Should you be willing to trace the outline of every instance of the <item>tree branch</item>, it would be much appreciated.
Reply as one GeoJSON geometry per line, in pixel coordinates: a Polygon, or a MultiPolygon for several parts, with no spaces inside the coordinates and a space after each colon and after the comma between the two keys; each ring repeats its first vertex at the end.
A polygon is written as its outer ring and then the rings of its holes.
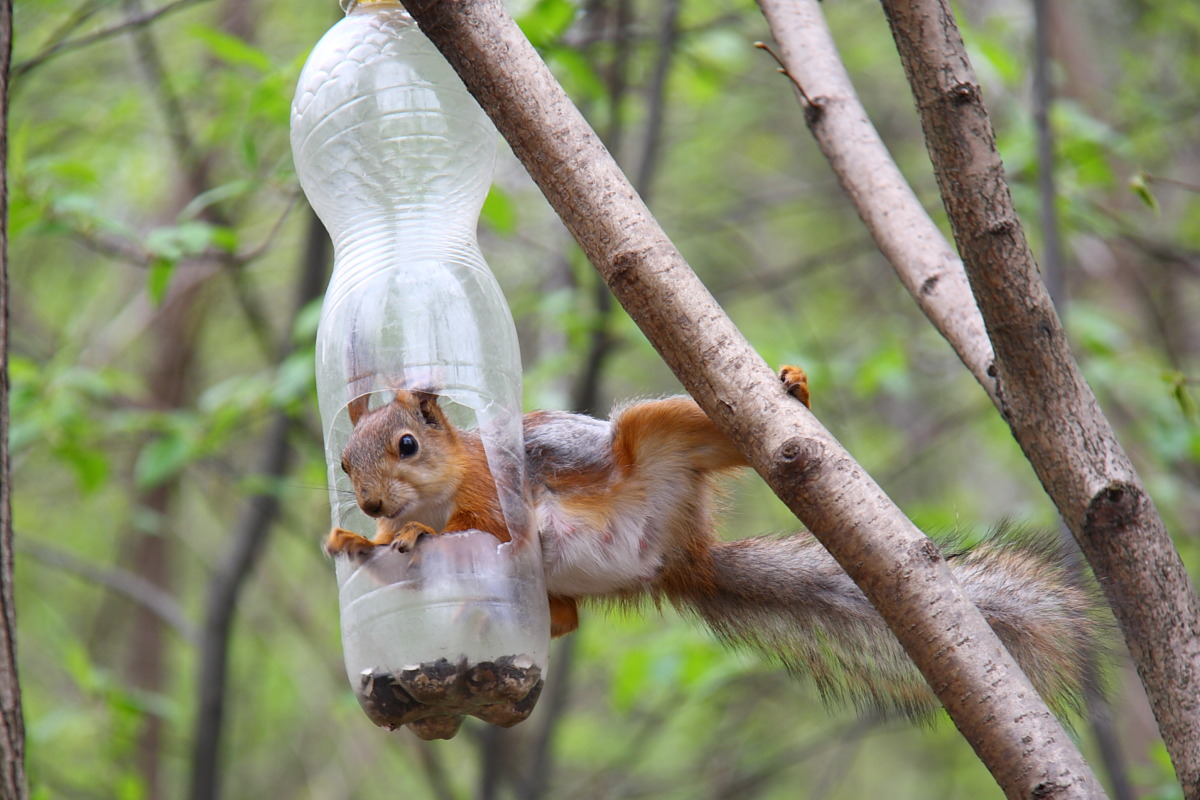
{"type": "Polygon", "coordinates": [[[1052,300],[1063,310],[1066,299],[1066,263],[1063,253],[1057,211],[1057,194],[1055,176],[1055,143],[1050,117],[1053,100],[1050,72],[1048,0],[1033,0],[1034,18],[1034,57],[1033,106],[1037,145],[1039,212],[1043,238],[1042,263],[1046,285],[1052,300]]]}
{"type": "Polygon", "coordinates": [[[175,0],[161,7],[125,19],[121,22],[95,32],[72,39],[67,39],[54,43],[33,56],[15,65],[12,70],[12,77],[18,78],[52,58],[75,49],[83,48],[128,31],[146,27],[161,17],[206,0],[175,0]]]}
{"type": "Polygon", "coordinates": [[[814,138],[874,240],[916,302],[990,396],[995,389],[989,374],[994,355],[959,256],[926,212],[894,162],[858,98],[827,27],[818,0],[758,0],[780,50],[780,61],[801,91],[806,105],[805,118],[814,138]]]}
{"type": "Polygon", "coordinates": [[[731,440],[739,443],[750,462],[863,589],[912,657],[976,752],[1011,796],[1097,796],[1100,788],[1068,737],[953,577],[936,547],[912,525],[852,458],[781,385],[686,264],[498,0],[411,0],[405,3],[424,31],[457,70],[620,301],[701,406],[731,440]]]}
{"type": "Polygon", "coordinates": [[[18,542],[23,558],[32,558],[45,564],[77,575],[124,596],[137,604],[168,625],[187,641],[194,644],[199,640],[198,630],[185,613],[174,595],[135,573],[117,567],[101,568],[67,551],[48,546],[44,543],[34,544],[24,535],[18,542]]]}
{"type": "Polygon", "coordinates": [[[1200,602],[1161,519],[1078,368],[1014,211],[980,89],[946,0],[882,0],[916,100],[938,183],[970,281],[996,352],[996,381],[1002,414],[1098,576],[1120,624],[1187,798],[1200,798],[1200,602]]]}

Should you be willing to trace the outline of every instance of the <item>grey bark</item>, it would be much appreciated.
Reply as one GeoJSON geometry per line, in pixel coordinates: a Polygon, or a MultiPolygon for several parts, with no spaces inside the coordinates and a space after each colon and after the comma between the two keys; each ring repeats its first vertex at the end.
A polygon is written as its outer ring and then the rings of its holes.
{"type": "Polygon", "coordinates": [[[1122,630],[1183,789],[1189,800],[1200,798],[1200,602],[1164,524],[1078,368],[1015,213],[982,94],[946,0],[882,0],[913,90],[938,183],[960,252],[995,351],[995,392],[1002,415],[1100,580],[1122,630]]]}
{"type": "Polygon", "coordinates": [[[9,390],[7,361],[8,347],[8,286],[7,173],[8,85],[12,38],[12,0],[0,0],[0,797],[22,800],[28,796],[24,760],[25,733],[16,654],[16,621],[13,585],[13,536],[11,506],[11,466],[8,446],[9,390]]]}

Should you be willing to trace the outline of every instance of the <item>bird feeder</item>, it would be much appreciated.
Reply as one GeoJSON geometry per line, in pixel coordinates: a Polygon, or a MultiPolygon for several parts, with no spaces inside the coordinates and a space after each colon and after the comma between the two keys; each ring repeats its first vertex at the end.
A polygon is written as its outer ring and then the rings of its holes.
{"type": "Polygon", "coordinates": [[[291,145],[302,188],[333,240],[334,268],[322,309],[316,344],[316,376],[329,476],[332,524],[372,538],[376,525],[355,506],[352,484],[338,466],[351,433],[350,404],[366,396],[371,407],[389,402],[397,389],[433,390],[453,423],[480,434],[512,541],[503,544],[491,533],[474,531],[422,537],[410,553],[379,547],[369,555],[335,558],[346,672],[361,704],[374,723],[390,728],[406,725],[422,738],[450,738],[467,714],[505,727],[528,717],[542,685],[550,634],[538,536],[524,492],[520,357],[512,315],[476,241],[477,218],[492,179],[497,132],[448,64],[397,2],[359,2],[317,43],[300,76],[292,110],[291,145]]]}

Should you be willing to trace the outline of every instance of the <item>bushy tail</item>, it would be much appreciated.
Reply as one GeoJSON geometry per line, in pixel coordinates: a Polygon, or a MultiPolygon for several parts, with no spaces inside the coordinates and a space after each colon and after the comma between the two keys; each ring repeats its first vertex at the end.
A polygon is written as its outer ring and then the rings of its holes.
{"type": "MultiPolygon", "coordinates": [[[[811,677],[827,702],[848,701],[886,715],[924,716],[939,708],[935,696],[872,605],[828,553],[807,534],[781,538],[764,537],[717,544],[713,551],[716,592],[705,595],[673,598],[681,607],[698,613],[721,639],[734,645],[747,644],[782,662],[791,672],[811,677]]],[[[1064,569],[1055,544],[1037,544],[1028,535],[997,534],[968,550],[955,552],[953,546],[942,545],[951,567],[969,595],[1044,698],[1060,715],[1077,708],[1099,624],[1094,595],[1064,569]]]]}

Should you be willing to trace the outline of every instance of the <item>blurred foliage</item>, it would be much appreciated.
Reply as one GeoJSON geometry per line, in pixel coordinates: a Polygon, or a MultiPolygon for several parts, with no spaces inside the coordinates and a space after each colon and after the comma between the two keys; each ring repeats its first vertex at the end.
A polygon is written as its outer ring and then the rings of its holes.
{"type": "MultiPolygon", "coordinates": [[[[502,737],[471,724],[455,741],[431,744],[374,729],[359,711],[342,672],[333,574],[317,547],[329,517],[311,367],[316,307],[291,315],[310,219],[296,185],[286,133],[292,88],[309,48],[340,13],[336,3],[187,2],[165,4],[43,1],[17,3],[10,166],[12,407],[19,643],[35,798],[185,797],[205,594],[249,493],[267,491],[284,500],[281,517],[237,609],[222,776],[227,798],[533,796],[520,775],[539,746],[546,748],[545,797],[999,797],[999,791],[948,722],[921,729],[825,709],[809,688],[750,656],[727,652],[669,610],[640,617],[590,610],[573,646],[567,706],[543,744],[547,708],[502,737]],[[157,583],[164,678],[148,690],[139,682],[137,581],[157,583]],[[257,471],[268,421],[279,411],[292,417],[293,468],[284,480],[265,480],[257,471]],[[506,753],[498,777],[486,778],[484,753],[506,753]],[[171,556],[151,572],[141,558],[161,545],[171,556]],[[169,10],[138,27],[122,24],[157,7],[169,10]]],[[[652,145],[645,138],[653,103],[665,113],[652,207],[687,258],[768,362],[803,364],[812,378],[815,413],[917,522],[933,530],[985,527],[1006,519],[1053,528],[1056,516],[1001,420],[893,278],[809,138],[791,86],[753,42],[770,38],[751,0],[682,2],[664,97],[650,91],[663,44],[661,3],[629,0],[627,26],[615,27],[616,0],[522,0],[511,5],[527,33],[633,175],[652,145]]],[[[1059,0],[1053,18],[1057,200],[1069,253],[1069,299],[1062,308],[1078,357],[1191,566],[1200,563],[1199,307],[1200,245],[1200,6],[1179,0],[1059,0]]],[[[594,276],[516,161],[503,157],[483,215],[481,241],[519,319],[529,407],[566,405],[596,325],[604,324],[613,347],[602,377],[603,401],[677,391],[677,385],[629,319],[597,309],[594,276]]],[[[964,7],[962,20],[1030,240],[1038,247],[1035,140],[1030,96],[1032,20],[1028,5],[987,2],[964,7]]],[[[876,124],[928,209],[941,213],[910,99],[878,4],[852,0],[823,4],[848,67],[876,124]]],[[[1119,668],[1112,693],[1119,738],[1143,797],[1178,796],[1135,680],[1119,668]]],[[[731,486],[728,536],[791,530],[796,524],[756,478],[731,486]]],[[[1096,755],[1087,724],[1078,723],[1085,753],[1096,755]]]]}

